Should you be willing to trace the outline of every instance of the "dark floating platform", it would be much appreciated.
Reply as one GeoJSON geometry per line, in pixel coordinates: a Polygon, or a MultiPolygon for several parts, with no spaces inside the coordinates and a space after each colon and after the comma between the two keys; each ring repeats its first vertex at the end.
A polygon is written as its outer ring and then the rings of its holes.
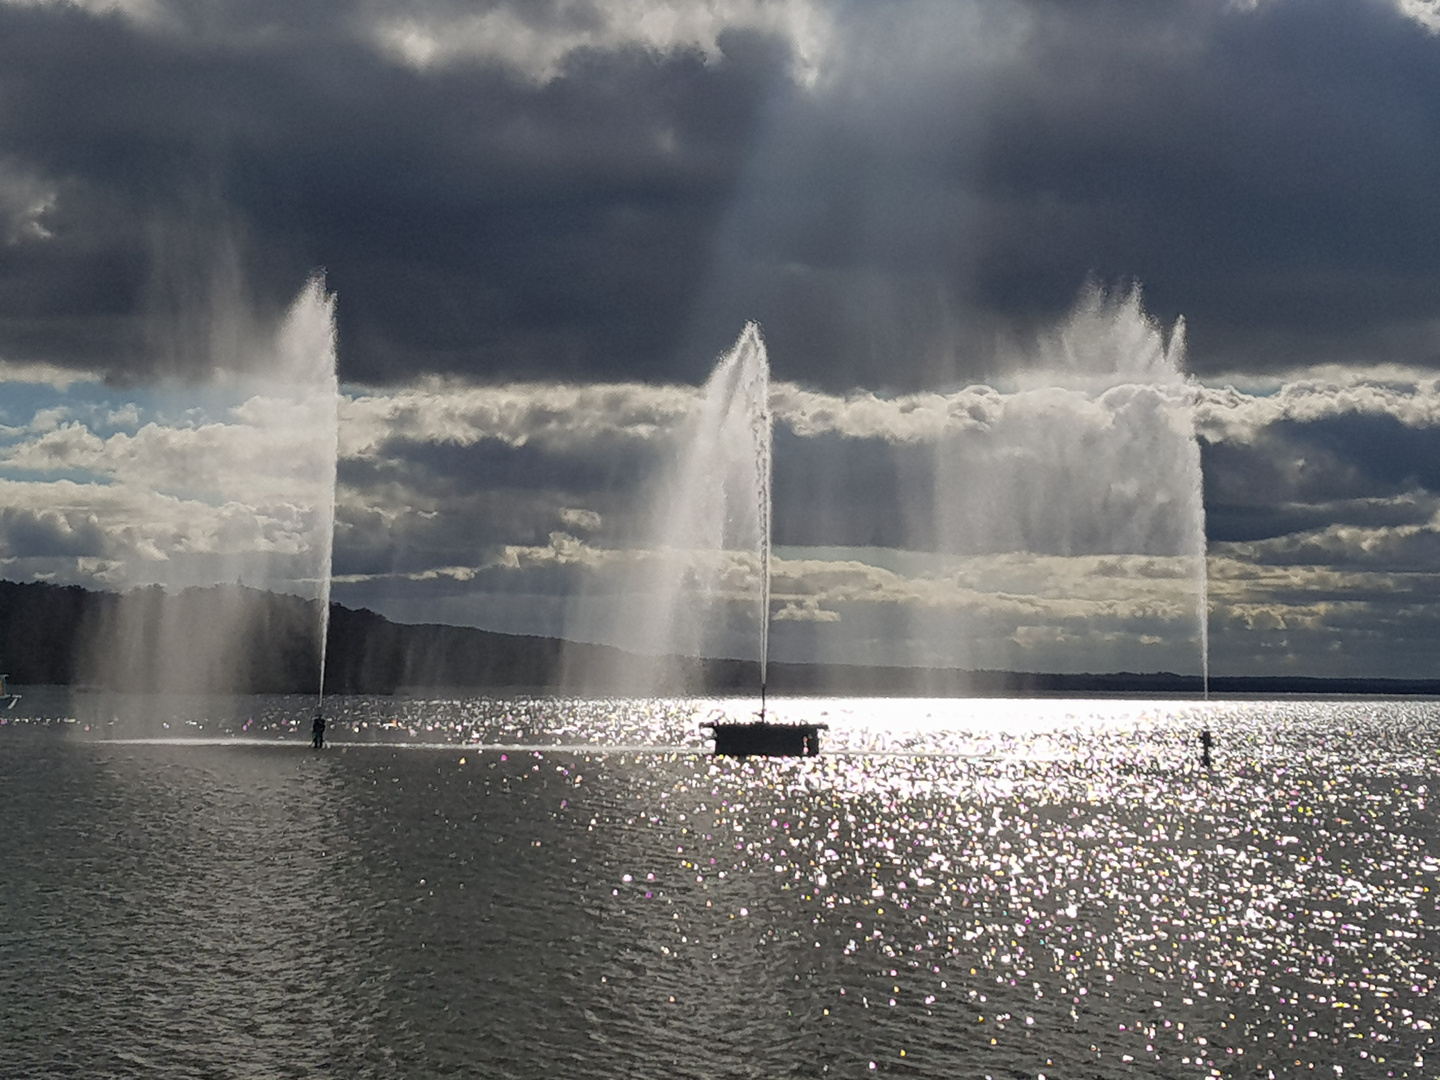
{"type": "Polygon", "coordinates": [[[790,724],[774,723],[762,720],[751,722],[712,722],[700,724],[701,729],[709,729],[714,737],[714,755],[742,757],[751,756],[815,756],[819,754],[820,742],[819,732],[829,728],[824,724],[790,724]]]}

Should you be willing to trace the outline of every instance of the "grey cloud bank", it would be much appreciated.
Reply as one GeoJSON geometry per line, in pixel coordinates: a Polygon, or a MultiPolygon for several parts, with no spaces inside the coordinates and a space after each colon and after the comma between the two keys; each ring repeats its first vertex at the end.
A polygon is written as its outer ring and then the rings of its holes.
{"type": "Polygon", "coordinates": [[[1435,363],[1440,214],[1431,195],[1440,123],[1439,46],[1426,7],[1357,0],[1273,0],[1262,4],[836,3],[361,3],[181,5],[154,0],[141,4],[0,3],[0,356],[132,373],[187,362],[199,310],[212,320],[226,274],[239,275],[260,307],[278,311],[316,266],[339,295],[345,377],[400,382],[426,371],[482,376],[701,381],[705,364],[749,317],[763,322],[781,374],[812,385],[903,389],[968,382],[1022,362],[1032,336],[1064,314],[1084,278],[1146,282],[1150,309],[1166,322],[1187,315],[1194,371],[1265,370],[1323,361],[1435,363]]]}

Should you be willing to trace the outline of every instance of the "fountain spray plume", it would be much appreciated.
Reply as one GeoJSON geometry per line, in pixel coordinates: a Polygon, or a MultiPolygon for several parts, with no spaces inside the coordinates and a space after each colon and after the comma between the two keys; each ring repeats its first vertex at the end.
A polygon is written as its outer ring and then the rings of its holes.
{"type": "Polygon", "coordinates": [[[249,328],[216,355],[214,342],[197,342],[189,382],[162,381],[139,397],[154,419],[105,441],[105,459],[97,469],[113,478],[112,490],[144,490],[124,528],[150,538],[115,557],[107,578],[127,592],[102,605],[85,630],[80,673],[85,681],[130,689],[218,692],[291,689],[296,683],[309,686],[317,665],[323,692],[333,541],[338,424],[333,301],[318,274],[305,284],[281,320],[255,317],[239,295],[215,300],[221,323],[249,328]],[[318,655],[309,651],[318,636],[318,655]]]}
{"type": "Polygon", "coordinates": [[[1146,433],[1150,443],[1149,464],[1156,477],[1155,503],[1170,503],[1167,513],[1180,530],[1175,539],[1162,538],[1168,529],[1149,524],[1150,535],[1138,539],[1135,550],[1142,550],[1159,540],[1159,545],[1176,544],[1174,551],[1191,562],[1191,579],[1195,597],[1195,631],[1198,642],[1203,699],[1209,698],[1209,667],[1207,531],[1197,416],[1200,388],[1194,377],[1186,373],[1186,339],[1184,318],[1178,318],[1167,340],[1161,325],[1145,312],[1139,284],[1112,294],[1091,283],[1083,292],[1060,337],[1069,369],[1093,377],[1103,369],[1102,383],[1119,385],[1124,381],[1145,385],[1163,396],[1165,407],[1154,432],[1146,433]]]}
{"type": "Polygon", "coordinates": [[[759,627],[759,665],[762,720],[765,713],[765,700],[767,687],[772,575],[773,452],[773,420],[769,403],[769,371],[768,356],[758,325],[750,322],[742,336],[742,342],[751,339],[755,357],[750,367],[750,384],[746,397],[747,411],[750,415],[752,436],[756,457],[756,487],[760,574],[761,584],[757,620],[759,627]]]}
{"type": "Polygon", "coordinates": [[[960,416],[936,443],[935,517],[938,551],[955,557],[958,570],[971,558],[1019,569],[1006,587],[1010,595],[1032,597],[1036,615],[1022,625],[1023,635],[987,636],[984,609],[933,629],[932,636],[950,634],[959,651],[984,641],[986,666],[1007,667],[1033,660],[1093,671],[1136,662],[1138,647],[1164,665],[1173,663],[1173,649],[1195,645],[1203,680],[1208,670],[1204,513],[1200,454],[1195,429],[1195,383],[1184,371],[1185,339],[1183,319],[1168,330],[1144,311],[1139,286],[1109,291],[1094,284],[1084,289],[1067,319],[1042,340],[1013,377],[1014,389],[975,402],[973,413],[960,416]],[[1088,612],[1102,616],[1121,603],[1138,629],[1124,634],[1091,634],[1088,612]],[[1024,641],[1056,642],[1047,652],[1025,651],[1024,641]],[[1174,638],[1175,626],[1185,626],[1187,642],[1174,638]]]}
{"type": "MultiPolygon", "coordinates": [[[[1099,401],[1108,401],[1106,390],[1122,388],[1126,383],[1146,388],[1160,396],[1161,407],[1148,417],[1134,415],[1130,408],[1115,413],[1116,426],[1126,434],[1126,455],[1139,463],[1152,478],[1152,504],[1163,508],[1164,521],[1133,515],[1144,523],[1144,533],[1126,537],[1131,551],[1168,551],[1190,562],[1203,697],[1209,699],[1209,659],[1207,538],[1202,466],[1196,420],[1199,385],[1186,372],[1186,339],[1184,318],[1178,318],[1167,338],[1163,327],[1145,311],[1139,284],[1111,293],[1092,283],[1086,287],[1059,337],[1063,365],[1101,389],[1099,401]]],[[[1119,479],[1131,466],[1112,464],[1111,469],[1119,479]]]]}
{"type": "Polygon", "coordinates": [[[326,292],[323,274],[315,274],[308,280],[288,311],[277,339],[276,357],[279,370],[296,376],[295,394],[301,408],[311,415],[309,427],[314,447],[314,539],[315,587],[318,605],[318,666],[317,709],[323,706],[332,581],[336,491],[339,449],[339,398],[334,296],[326,292]]]}
{"type": "Polygon", "coordinates": [[[768,359],[759,326],[749,322],[732,348],[722,355],[699,393],[695,410],[677,440],[678,453],[663,480],[655,486],[644,535],[635,538],[641,554],[615,608],[613,624],[602,639],[644,656],[643,669],[612,673],[607,682],[645,693],[670,688],[678,673],[665,670],[667,659],[757,656],[762,687],[766,680],[769,627],[771,488],[771,424],[768,359]]]}
{"type": "Polygon", "coordinates": [[[1200,386],[1191,378],[1192,391],[1190,403],[1191,429],[1191,445],[1193,449],[1194,466],[1192,472],[1192,501],[1197,517],[1196,535],[1194,541],[1195,576],[1198,583],[1197,617],[1202,673],[1202,699],[1208,702],[1210,691],[1210,654],[1208,582],[1208,536],[1203,485],[1203,471],[1200,458],[1198,419],[1198,407],[1200,400],[1200,386]]]}

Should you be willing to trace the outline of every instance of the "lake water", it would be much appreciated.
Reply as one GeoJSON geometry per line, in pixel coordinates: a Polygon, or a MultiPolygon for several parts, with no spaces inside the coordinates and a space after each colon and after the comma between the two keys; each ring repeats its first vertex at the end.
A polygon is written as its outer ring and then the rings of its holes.
{"type": "Polygon", "coordinates": [[[1440,768],[1440,703],[1386,701],[787,701],[778,712],[831,725],[818,759],[710,760],[696,723],[749,710],[751,702],[342,698],[331,702],[330,748],[309,750],[307,702],[285,698],[151,699],[31,690],[0,727],[0,1077],[1006,1077],[1436,1077],[1439,846],[1432,795],[1440,768]],[[1198,768],[1196,737],[1206,723],[1216,735],[1214,770],[1198,768]]]}

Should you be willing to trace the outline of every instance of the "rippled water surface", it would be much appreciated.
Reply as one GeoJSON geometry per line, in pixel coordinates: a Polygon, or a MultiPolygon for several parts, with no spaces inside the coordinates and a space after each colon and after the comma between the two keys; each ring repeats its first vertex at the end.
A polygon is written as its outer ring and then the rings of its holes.
{"type": "Polygon", "coordinates": [[[1436,1076],[1437,830],[1430,797],[1440,758],[1440,704],[1429,702],[790,701],[779,712],[831,725],[819,759],[738,761],[705,757],[698,721],[746,712],[751,702],[336,699],[327,750],[308,749],[308,707],[298,698],[150,699],[35,691],[0,725],[0,1076],[235,1077],[730,1077],[903,1075],[945,1077],[1436,1076]],[[1214,770],[1198,768],[1196,737],[1207,723],[1217,738],[1214,770]]]}

